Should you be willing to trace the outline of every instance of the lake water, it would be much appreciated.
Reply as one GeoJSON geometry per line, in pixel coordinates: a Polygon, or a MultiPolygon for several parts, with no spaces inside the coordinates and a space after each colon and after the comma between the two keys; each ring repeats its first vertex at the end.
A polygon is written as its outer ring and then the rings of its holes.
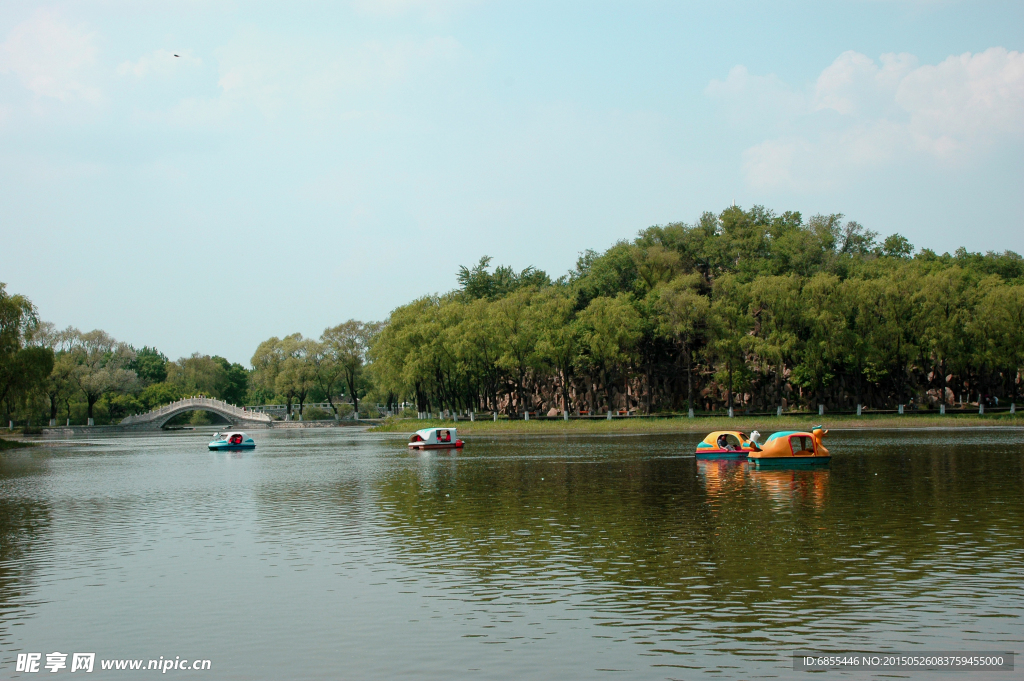
{"type": "Polygon", "coordinates": [[[833,432],[828,439],[834,461],[824,470],[753,470],[744,463],[697,462],[690,455],[701,436],[471,437],[462,453],[410,453],[402,437],[335,429],[255,432],[258,449],[243,453],[207,452],[208,433],[172,433],[102,439],[0,454],[0,678],[52,677],[14,671],[17,653],[95,652],[94,679],[139,677],[99,668],[103,659],[209,659],[210,672],[171,670],[168,675],[215,679],[536,679],[817,678],[792,669],[793,650],[1017,650],[1024,649],[1024,431],[833,432]]]}

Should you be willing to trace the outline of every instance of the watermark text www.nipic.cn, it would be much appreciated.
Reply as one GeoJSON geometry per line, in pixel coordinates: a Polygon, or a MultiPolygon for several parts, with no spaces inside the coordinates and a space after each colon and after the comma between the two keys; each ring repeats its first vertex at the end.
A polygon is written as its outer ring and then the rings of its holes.
{"type": "MultiPolygon", "coordinates": [[[[72,672],[93,672],[96,665],[96,653],[68,653],[54,652],[45,654],[39,653],[18,653],[15,672],[33,673],[43,671],[53,673],[66,670],[72,672]]],[[[179,656],[166,658],[162,656],[157,659],[142,660],[138,659],[103,659],[99,661],[99,670],[128,671],[152,670],[163,673],[182,670],[191,671],[211,670],[212,666],[211,660],[191,659],[183,659],[179,656]]]]}

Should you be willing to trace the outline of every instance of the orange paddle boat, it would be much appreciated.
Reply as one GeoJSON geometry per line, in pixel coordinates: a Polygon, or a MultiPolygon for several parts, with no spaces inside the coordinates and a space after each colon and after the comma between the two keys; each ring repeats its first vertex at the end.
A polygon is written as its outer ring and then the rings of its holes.
{"type": "Polygon", "coordinates": [[[811,432],[797,431],[784,431],[773,433],[758,450],[747,455],[748,461],[759,467],[766,466],[818,465],[830,463],[830,452],[822,445],[822,438],[829,432],[820,426],[815,426],[811,432]]]}

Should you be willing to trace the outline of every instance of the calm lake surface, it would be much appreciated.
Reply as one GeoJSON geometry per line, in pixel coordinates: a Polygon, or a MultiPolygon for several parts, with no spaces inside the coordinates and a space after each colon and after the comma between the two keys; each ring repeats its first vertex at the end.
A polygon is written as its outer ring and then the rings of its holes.
{"type": "Polygon", "coordinates": [[[462,453],[409,453],[403,437],[332,429],[255,432],[255,452],[209,453],[209,433],[172,433],[99,439],[0,454],[0,678],[51,676],[14,672],[18,652],[96,652],[94,679],[139,677],[99,669],[101,659],[211,659],[211,672],[169,671],[169,676],[227,679],[821,678],[792,670],[793,650],[1024,650],[1024,431],[832,432],[827,442],[835,458],[827,470],[759,471],[737,462],[697,462],[690,455],[701,436],[471,437],[462,453]]]}

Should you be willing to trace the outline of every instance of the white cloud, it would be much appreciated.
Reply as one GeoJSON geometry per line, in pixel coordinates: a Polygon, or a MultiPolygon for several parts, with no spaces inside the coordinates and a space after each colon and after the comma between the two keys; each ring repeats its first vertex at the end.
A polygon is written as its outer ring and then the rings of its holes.
{"type": "Polygon", "coordinates": [[[38,96],[54,98],[62,101],[81,100],[96,102],[100,99],[100,90],[91,83],[98,51],[94,34],[81,27],[67,24],[53,11],[39,10],[28,19],[14,27],[0,46],[0,73],[13,74],[25,87],[38,96]]]}
{"type": "Polygon", "coordinates": [[[201,59],[192,55],[190,50],[180,51],[176,53],[169,50],[159,49],[140,57],[136,62],[126,61],[117,66],[117,74],[124,76],[129,76],[140,79],[150,76],[171,77],[185,69],[200,67],[202,63],[201,59]]]}
{"type": "Polygon", "coordinates": [[[705,90],[705,94],[723,104],[732,117],[742,120],[762,119],[765,113],[786,117],[801,113],[807,105],[805,96],[789,87],[774,74],[763,76],[751,74],[745,66],[738,65],[732,68],[724,81],[712,80],[705,90]]]}
{"type": "Polygon", "coordinates": [[[890,164],[915,159],[933,163],[955,164],[977,159],[996,147],[1024,140],[1024,54],[996,47],[981,53],[952,56],[938,64],[921,66],[912,54],[884,54],[877,62],[858,52],[845,52],[819,74],[802,105],[800,95],[773,76],[750,76],[743,67],[734,67],[726,81],[712,81],[706,92],[727,107],[749,109],[753,100],[765,127],[768,138],[744,151],[742,162],[746,179],[752,186],[763,189],[820,190],[858,174],[890,164]]]}

